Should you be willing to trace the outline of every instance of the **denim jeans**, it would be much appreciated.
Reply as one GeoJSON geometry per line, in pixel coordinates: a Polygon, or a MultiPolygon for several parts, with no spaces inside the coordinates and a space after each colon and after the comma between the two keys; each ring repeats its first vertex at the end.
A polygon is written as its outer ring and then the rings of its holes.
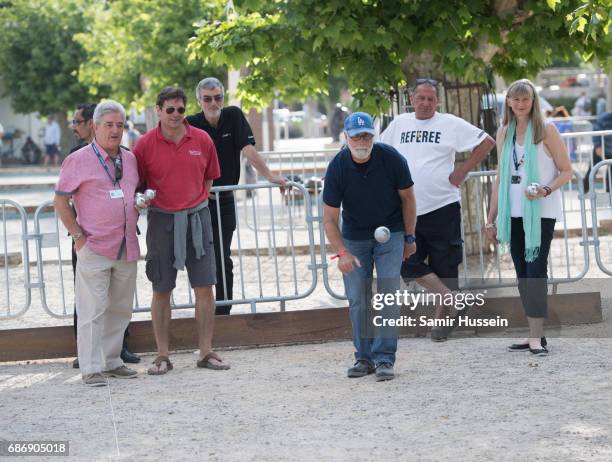
{"type": "Polygon", "coordinates": [[[349,302],[349,312],[352,325],[352,337],[356,351],[355,360],[366,360],[376,365],[383,362],[394,363],[397,346],[397,332],[395,328],[379,328],[375,329],[372,323],[372,316],[382,316],[382,319],[399,318],[399,306],[394,304],[385,307],[379,311],[372,311],[372,280],[374,266],[377,274],[377,293],[395,293],[400,287],[400,272],[403,258],[404,240],[404,232],[394,232],[386,243],[382,244],[373,239],[365,240],[352,240],[344,239],[344,244],[347,250],[359,259],[361,267],[355,265],[353,271],[343,274],[345,289],[349,302]]]}

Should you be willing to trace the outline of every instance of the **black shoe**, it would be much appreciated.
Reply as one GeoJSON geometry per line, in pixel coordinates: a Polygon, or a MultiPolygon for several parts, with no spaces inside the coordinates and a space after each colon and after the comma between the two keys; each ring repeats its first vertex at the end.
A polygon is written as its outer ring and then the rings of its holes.
{"type": "Polygon", "coordinates": [[[130,352],[127,348],[127,347],[122,349],[120,357],[126,363],[130,363],[134,364],[138,363],[142,360],[141,359],[138,355],[131,352],[130,352]]]}
{"type": "Polygon", "coordinates": [[[452,331],[452,328],[448,326],[436,326],[431,329],[431,340],[435,342],[445,342],[452,331]]]}
{"type": "Polygon", "coordinates": [[[393,364],[386,362],[381,362],[376,367],[376,381],[383,381],[392,380],[395,376],[393,368],[393,364]]]}
{"type": "Polygon", "coordinates": [[[542,348],[535,349],[529,348],[529,351],[535,356],[547,356],[549,352],[545,346],[542,346],[542,348]]]}
{"type": "Polygon", "coordinates": [[[348,369],[347,374],[348,378],[357,378],[365,376],[374,373],[375,369],[373,365],[369,361],[363,360],[357,360],[354,365],[354,366],[348,369]]]}
{"type": "Polygon", "coordinates": [[[78,357],[73,361],[72,366],[75,369],[79,369],[79,362],[78,357]]]}
{"type": "MultiPolygon", "coordinates": [[[[508,351],[513,352],[525,352],[530,350],[529,343],[525,343],[527,344],[513,344],[508,347],[508,351]]],[[[542,336],[541,341],[541,346],[545,348],[547,344],[546,338],[542,336]]]]}

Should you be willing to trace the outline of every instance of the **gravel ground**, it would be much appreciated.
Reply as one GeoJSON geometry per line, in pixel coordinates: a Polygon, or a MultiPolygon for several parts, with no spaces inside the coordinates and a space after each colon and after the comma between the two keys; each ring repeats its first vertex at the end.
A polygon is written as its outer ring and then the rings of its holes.
{"type": "Polygon", "coordinates": [[[564,329],[564,338],[551,338],[550,357],[534,359],[529,353],[506,353],[505,346],[525,333],[505,338],[484,338],[463,334],[441,344],[422,338],[400,339],[395,381],[377,383],[373,376],[347,380],[345,370],[352,362],[352,344],[344,342],[223,351],[222,356],[232,364],[232,370],[224,372],[196,369],[193,351],[173,354],[175,369],[163,377],[146,376],[145,370],[153,356],[145,356],[138,368],[140,375],[134,380],[111,380],[109,388],[87,388],[81,384],[80,377],[67,360],[0,364],[0,440],[69,440],[71,456],[84,460],[232,460],[446,460],[475,461],[558,460],[612,461],[612,338],[591,338],[611,323],[612,300],[605,301],[605,323],[564,329]]]}

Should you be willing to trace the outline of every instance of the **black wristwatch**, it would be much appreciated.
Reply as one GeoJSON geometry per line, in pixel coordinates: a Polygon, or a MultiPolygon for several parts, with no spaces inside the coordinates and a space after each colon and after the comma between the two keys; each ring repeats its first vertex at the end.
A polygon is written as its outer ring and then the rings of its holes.
{"type": "Polygon", "coordinates": [[[416,237],[414,235],[410,234],[406,234],[404,237],[405,243],[411,244],[415,242],[416,241],[416,237]]]}

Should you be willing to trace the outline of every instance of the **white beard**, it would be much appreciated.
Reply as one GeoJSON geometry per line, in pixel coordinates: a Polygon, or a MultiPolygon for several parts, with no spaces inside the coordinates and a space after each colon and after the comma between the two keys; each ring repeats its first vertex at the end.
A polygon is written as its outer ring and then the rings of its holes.
{"type": "Polygon", "coordinates": [[[364,160],[368,158],[369,157],[372,150],[373,146],[371,146],[368,148],[353,148],[349,146],[352,155],[358,160],[364,160]]]}

